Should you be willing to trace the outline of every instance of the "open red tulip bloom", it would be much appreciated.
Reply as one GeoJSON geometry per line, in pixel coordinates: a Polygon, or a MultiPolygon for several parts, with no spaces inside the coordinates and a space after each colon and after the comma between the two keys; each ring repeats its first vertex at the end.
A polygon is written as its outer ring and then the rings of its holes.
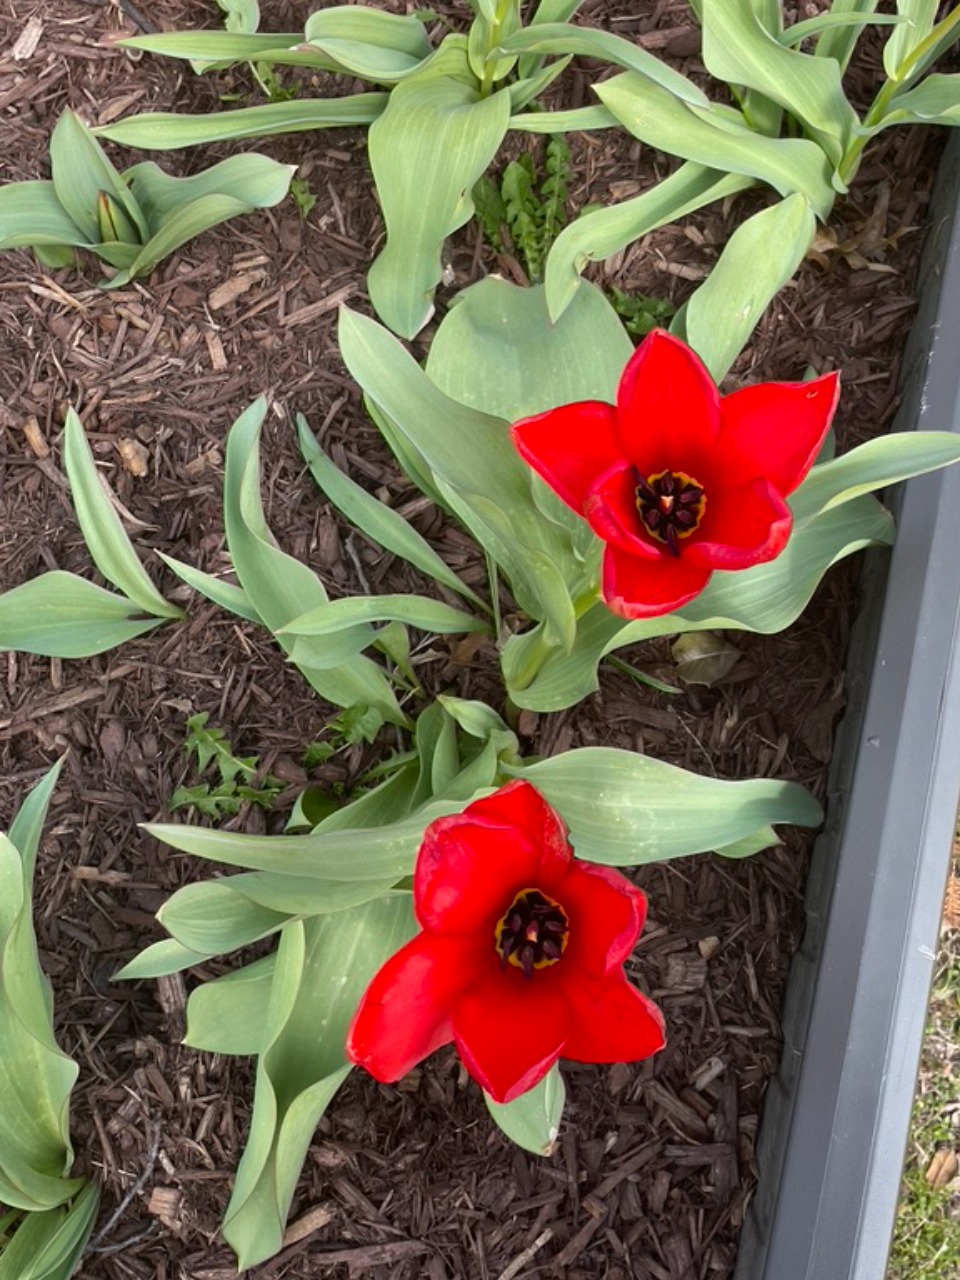
{"type": "Polygon", "coordinates": [[[793,520],[785,499],[800,485],[816,458],[830,424],[839,394],[838,374],[831,373],[805,383],[759,383],[723,398],[697,354],[666,331],[654,331],[641,343],[625,367],[614,406],[594,400],[565,405],[515,423],[511,431],[518,452],[563,500],[585,519],[605,544],[601,593],[610,610],[626,618],[645,618],[673,612],[699,595],[715,570],[739,570],[774,559],[785,547],[793,520]]]}
{"type": "Polygon", "coordinates": [[[422,930],[378,971],[363,997],[347,1036],[347,1056],[382,1082],[394,1082],[439,1047],[453,1041],[471,1076],[498,1102],[508,1102],[535,1086],[561,1056],[585,1062],[605,1063],[646,1058],[664,1046],[663,1019],[656,1005],[627,982],[622,967],[640,932],[647,907],[643,894],[616,870],[575,860],[561,819],[531,784],[516,780],[456,815],[437,819],[426,829],[414,872],[414,907],[422,930]]]}

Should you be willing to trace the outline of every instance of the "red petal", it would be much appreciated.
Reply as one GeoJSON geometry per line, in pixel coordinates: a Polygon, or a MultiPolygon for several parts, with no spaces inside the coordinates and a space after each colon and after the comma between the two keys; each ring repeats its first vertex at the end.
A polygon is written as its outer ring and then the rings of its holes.
{"type": "Polygon", "coordinates": [[[465,934],[487,929],[493,946],[496,925],[520,889],[533,886],[548,890],[565,876],[573,857],[562,820],[533,785],[520,779],[499,789],[495,794],[470,804],[461,814],[438,819],[426,829],[414,872],[414,895],[417,918],[426,929],[439,934],[465,934]]]}
{"type": "Polygon", "coordinates": [[[645,895],[621,873],[609,867],[576,861],[558,890],[558,897],[569,921],[569,942],[557,967],[567,976],[574,966],[600,978],[622,963],[632,951],[646,915],[645,895]]]}
{"type": "Polygon", "coordinates": [[[787,496],[798,487],[814,462],[829,428],[839,397],[839,373],[830,373],[817,379],[802,383],[766,383],[748,387],[723,399],[721,407],[722,425],[718,449],[727,475],[731,474],[727,467],[735,467],[741,480],[758,475],[766,476],[782,495],[787,496]]]}
{"type": "Polygon", "coordinates": [[[721,418],[719,393],[706,368],[691,348],[663,330],[654,330],[639,346],[625,368],[618,391],[618,431],[622,452],[645,477],[668,468],[696,475],[699,460],[712,452],[720,429],[721,418]]]}
{"type": "Polygon", "coordinates": [[[538,971],[529,982],[518,969],[509,966],[506,971],[481,980],[457,1002],[453,1014],[454,1039],[463,1062],[474,1079],[498,1102],[509,1102],[538,1083],[560,1056],[568,1031],[567,1001],[559,983],[551,981],[552,971],[538,971]]]}
{"type": "Polygon", "coordinates": [[[660,1050],[665,1043],[663,1014],[653,1002],[628,983],[621,970],[602,982],[570,984],[566,991],[571,1028],[561,1055],[577,1061],[599,1063],[624,1062],[645,1059],[660,1050]]]}
{"type": "Polygon", "coordinates": [[[581,515],[585,495],[598,476],[621,457],[616,435],[616,412],[612,406],[601,402],[587,401],[563,406],[517,422],[510,428],[514,445],[525,460],[568,505],[581,515]]]}
{"type": "Polygon", "coordinates": [[[641,524],[636,501],[637,474],[632,464],[623,462],[608,470],[591,489],[584,502],[584,514],[593,529],[601,539],[618,547],[625,552],[649,560],[659,559],[665,552],[652,539],[640,533],[641,524]]]}
{"type": "Polygon", "coordinates": [[[700,594],[709,581],[710,571],[690,562],[684,553],[677,557],[666,554],[654,563],[628,555],[609,545],[604,552],[602,594],[605,602],[612,612],[626,618],[634,619],[661,616],[675,611],[700,594]]]}
{"type": "Polygon", "coordinates": [[[682,549],[682,558],[690,564],[706,569],[738,570],[771,560],[780,554],[787,542],[792,526],[792,514],[785,501],[767,479],[758,478],[731,490],[708,493],[703,521],[697,532],[682,549]]]}
{"type": "MultiPolygon", "coordinates": [[[[346,1037],[347,1058],[364,1067],[381,1082],[397,1081],[419,1062],[453,1038],[450,1016],[451,1006],[466,986],[473,982],[488,959],[475,939],[449,939],[420,934],[408,943],[379,969],[364,993],[346,1037]]],[[[492,939],[489,953],[494,956],[492,939]]]]}

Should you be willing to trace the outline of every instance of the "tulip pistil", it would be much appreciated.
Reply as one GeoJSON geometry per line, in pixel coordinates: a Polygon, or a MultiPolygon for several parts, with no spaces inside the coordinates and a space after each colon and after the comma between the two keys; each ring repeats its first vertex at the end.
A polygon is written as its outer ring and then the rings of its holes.
{"type": "Polygon", "coordinates": [[[502,970],[509,963],[521,969],[528,980],[532,979],[534,970],[547,967],[559,960],[568,942],[569,921],[561,906],[534,887],[519,892],[496,928],[496,947],[501,959],[502,970]]]}
{"type": "Polygon", "coordinates": [[[636,505],[645,530],[677,557],[680,553],[679,540],[692,534],[700,525],[706,505],[706,497],[703,487],[687,473],[666,470],[645,478],[638,475],[635,490],[636,505]]]}

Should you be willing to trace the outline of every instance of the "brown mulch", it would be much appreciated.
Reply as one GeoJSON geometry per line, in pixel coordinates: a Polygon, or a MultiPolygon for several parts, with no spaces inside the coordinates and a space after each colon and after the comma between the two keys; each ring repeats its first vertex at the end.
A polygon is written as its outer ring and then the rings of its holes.
{"type": "MultiPolygon", "coordinates": [[[[149,840],[136,824],[161,817],[176,785],[196,780],[182,751],[185,718],[199,711],[292,788],[276,812],[246,811],[232,823],[245,830],[279,830],[296,789],[308,780],[302,753],[331,717],[262,633],[191,596],[149,551],[153,547],[211,571],[225,569],[221,505],[223,439],[236,414],[263,390],[272,398],[264,445],[264,502],[280,543],[323,575],[333,593],[409,589],[415,577],[340,524],[303,472],[292,434],[293,414],[304,412],[340,465],[417,523],[469,580],[484,577],[473,548],[399,477],[341,364],[334,339],[338,303],[364,308],[364,272],[381,232],[359,130],[267,140],[261,149],[299,165],[318,203],[304,221],[291,202],[208,233],[162,264],[149,281],[102,293],[97,263],[51,274],[24,252],[0,254],[0,591],[54,567],[92,572],[68,500],[57,445],[66,403],[76,406],[156,580],[190,617],[97,659],[69,663],[10,653],[0,655],[0,813],[4,820],[58,754],[67,755],[41,854],[35,911],[44,964],[53,981],[60,1038],[82,1067],[72,1111],[79,1167],[104,1185],[100,1230],[79,1274],[86,1280],[227,1280],[234,1263],[217,1233],[250,1115],[251,1064],[182,1048],[184,982],[112,984],[111,974],[161,932],[152,915],[173,890],[210,870],[149,840]]],[[[782,846],[741,864],[708,856],[640,871],[652,915],[632,963],[632,977],[663,1005],[671,1040],[659,1058],[637,1066],[565,1067],[570,1104],[555,1154],[538,1160],[511,1147],[489,1123],[480,1095],[447,1050],[393,1088],[355,1074],[323,1117],[296,1196],[288,1247],[251,1277],[365,1276],[519,1280],[532,1275],[650,1280],[722,1280],[733,1273],[738,1233],[755,1181],[754,1145],[764,1092],[779,1059],[779,1007],[789,959],[800,939],[807,837],[787,830],[782,846]]],[[[802,619],[781,637],[733,636],[744,657],[719,685],[663,696],[608,669],[599,694],[566,713],[521,719],[525,749],[544,755],[595,742],[634,749],[719,777],[772,776],[800,781],[822,798],[834,725],[844,705],[843,659],[857,588],[853,566],[832,571],[802,619]]],[[[844,370],[839,436],[846,446],[887,427],[897,404],[897,376],[938,138],[915,129],[882,134],[833,221],[833,236],[774,304],[734,373],[743,380],[799,378],[807,366],[844,370]]],[[[9,0],[0,21],[0,177],[44,177],[49,129],[68,103],[96,123],[133,109],[214,110],[222,93],[250,90],[241,72],[197,79],[184,67],[115,50],[108,37],[133,24],[108,0],[9,0]],[[42,27],[34,52],[15,59],[12,49],[32,19],[42,27]]],[[[705,275],[746,206],[738,203],[661,230],[593,273],[597,281],[680,302],[705,275]]],[[[626,140],[602,134],[574,139],[574,205],[632,195],[666,171],[665,160],[626,140]]],[[[661,0],[640,16],[595,2],[582,13],[682,60],[692,48],[686,4],[661,0]]],[[[436,641],[421,668],[426,687],[502,703],[492,652],[461,651],[436,641]]],[[[217,7],[199,0],[140,0],[137,11],[159,29],[214,24],[217,7]]],[[[451,246],[456,289],[492,269],[515,273],[467,227],[451,246]]],[[[347,787],[392,739],[353,749],[311,773],[309,780],[347,787]]],[[[671,677],[668,645],[660,642],[624,655],[651,674],[671,677]]],[[[270,28],[298,30],[313,4],[268,5],[270,28]]],[[[228,149],[210,147],[165,162],[191,172],[228,149]]],[[[868,55],[857,74],[869,81],[877,72],[868,55]]]]}

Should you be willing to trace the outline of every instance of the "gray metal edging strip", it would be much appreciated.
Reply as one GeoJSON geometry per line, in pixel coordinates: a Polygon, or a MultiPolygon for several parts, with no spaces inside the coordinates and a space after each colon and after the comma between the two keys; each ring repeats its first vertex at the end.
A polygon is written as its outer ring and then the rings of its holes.
{"type": "MultiPolygon", "coordinates": [[[[910,483],[903,494],[865,709],[846,751],[855,753],[852,774],[842,760],[832,782],[827,828],[815,852],[808,901],[808,935],[790,977],[783,1067],[769,1094],[762,1127],[761,1178],[754,1212],[744,1229],[736,1280],[883,1280],[897,1199],[960,788],[960,465],[910,483]]],[[[951,142],[940,174],[941,220],[935,216],[924,297],[906,358],[920,368],[898,427],[960,431],[960,218],[952,222],[960,189],[960,137],[951,142]]],[[[853,688],[865,672],[854,666],[850,673],[853,688]]]]}

